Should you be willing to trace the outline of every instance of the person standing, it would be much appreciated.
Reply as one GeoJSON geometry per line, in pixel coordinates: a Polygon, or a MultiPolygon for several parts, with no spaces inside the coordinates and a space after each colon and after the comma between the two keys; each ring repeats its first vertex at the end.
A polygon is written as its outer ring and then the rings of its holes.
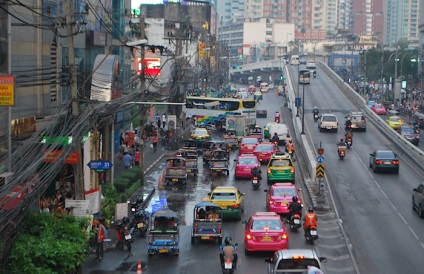
{"type": "Polygon", "coordinates": [[[163,113],[162,117],[162,121],[163,127],[165,130],[166,120],[166,113],[163,113]]]}
{"type": "Polygon", "coordinates": [[[157,149],[158,138],[158,135],[156,135],[158,134],[154,135],[152,141],[153,145],[153,149],[155,153],[157,149]]]}
{"type": "Polygon", "coordinates": [[[161,127],[161,118],[159,114],[156,114],[155,119],[158,129],[162,128],[161,127]]]}
{"type": "Polygon", "coordinates": [[[139,166],[140,160],[140,152],[138,148],[137,147],[135,154],[134,160],[135,162],[135,166],[139,166]]]}
{"type": "Polygon", "coordinates": [[[125,169],[127,169],[131,167],[132,165],[132,159],[133,161],[131,154],[129,153],[124,153],[123,160],[122,158],[124,165],[125,169]]]}
{"type": "Polygon", "coordinates": [[[95,228],[96,234],[96,259],[102,260],[104,255],[104,240],[107,236],[107,231],[106,227],[102,224],[102,220],[99,218],[97,219],[95,219],[93,223],[93,227],[95,228]]]}

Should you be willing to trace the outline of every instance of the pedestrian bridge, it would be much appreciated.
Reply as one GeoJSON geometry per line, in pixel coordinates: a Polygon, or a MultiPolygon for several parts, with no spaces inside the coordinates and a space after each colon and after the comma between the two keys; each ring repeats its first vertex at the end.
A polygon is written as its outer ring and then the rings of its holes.
{"type": "Polygon", "coordinates": [[[269,61],[264,61],[240,65],[240,68],[238,69],[231,68],[230,70],[230,74],[234,75],[235,74],[243,74],[262,71],[271,70],[280,70],[283,64],[280,60],[267,60],[269,61]]]}

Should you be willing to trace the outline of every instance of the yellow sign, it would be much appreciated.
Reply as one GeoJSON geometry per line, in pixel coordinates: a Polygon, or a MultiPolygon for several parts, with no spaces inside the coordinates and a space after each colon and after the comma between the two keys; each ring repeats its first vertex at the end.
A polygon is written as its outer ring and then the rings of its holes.
{"type": "Polygon", "coordinates": [[[0,106],[14,106],[14,76],[0,76],[0,106]]]}
{"type": "Polygon", "coordinates": [[[317,164],[316,167],[316,177],[318,178],[322,178],[324,177],[325,169],[325,165],[323,164],[317,164]]]}
{"type": "Polygon", "coordinates": [[[198,44],[198,48],[199,58],[203,58],[205,55],[205,50],[204,52],[205,44],[206,43],[199,42],[198,44]]]}

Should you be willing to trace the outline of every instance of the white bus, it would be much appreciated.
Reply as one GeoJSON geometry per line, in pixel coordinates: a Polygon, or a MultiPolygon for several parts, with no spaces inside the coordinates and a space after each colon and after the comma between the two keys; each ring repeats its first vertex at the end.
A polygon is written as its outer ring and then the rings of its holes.
{"type": "Polygon", "coordinates": [[[299,55],[292,55],[290,60],[290,64],[293,65],[299,65],[300,60],[299,55]]]}

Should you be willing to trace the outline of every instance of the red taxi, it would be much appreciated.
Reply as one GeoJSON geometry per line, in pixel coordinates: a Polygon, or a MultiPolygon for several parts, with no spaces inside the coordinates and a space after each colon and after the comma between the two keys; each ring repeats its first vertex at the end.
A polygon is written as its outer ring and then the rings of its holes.
{"type": "Polygon", "coordinates": [[[297,189],[294,184],[290,183],[277,183],[273,185],[267,192],[266,199],[266,206],[268,211],[277,213],[278,214],[288,214],[289,212],[288,207],[292,200],[293,195],[298,197],[298,203],[302,203],[299,193],[297,189]]]}
{"type": "Polygon", "coordinates": [[[245,251],[246,255],[253,251],[276,251],[282,249],[288,249],[289,243],[288,233],[279,215],[273,212],[256,212],[245,224],[245,251]]]}
{"type": "Polygon", "coordinates": [[[252,169],[256,166],[260,166],[260,163],[256,156],[252,154],[241,154],[238,158],[236,163],[235,172],[235,179],[242,178],[252,178],[253,176],[251,172],[252,169]]]}
{"type": "Polygon", "coordinates": [[[265,163],[267,164],[271,158],[271,157],[274,153],[279,151],[275,145],[272,143],[269,142],[265,143],[261,143],[258,145],[256,147],[253,153],[255,154],[258,159],[261,163],[265,163]]]}
{"type": "Polygon", "coordinates": [[[240,144],[240,155],[249,153],[253,154],[254,151],[256,147],[259,143],[258,139],[254,137],[254,138],[249,137],[245,137],[241,139],[240,144]]]}

